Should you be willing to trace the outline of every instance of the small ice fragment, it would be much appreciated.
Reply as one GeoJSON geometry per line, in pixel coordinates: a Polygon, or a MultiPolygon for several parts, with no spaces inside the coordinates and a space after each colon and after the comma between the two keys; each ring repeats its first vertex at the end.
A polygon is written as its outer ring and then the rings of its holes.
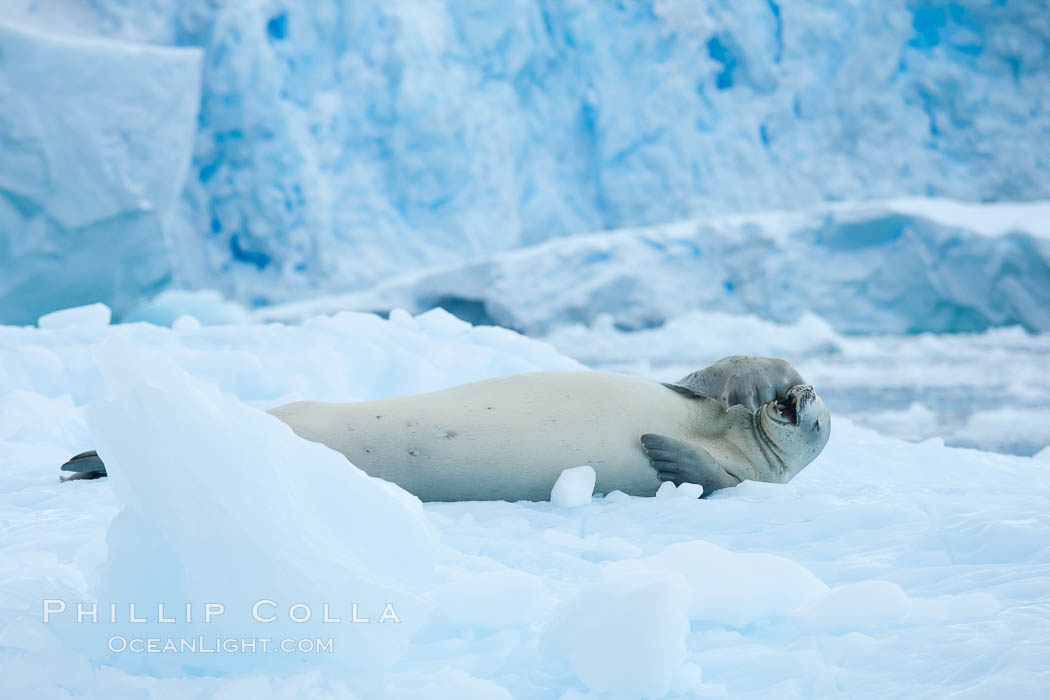
{"type": "Polygon", "coordinates": [[[656,493],[656,498],[686,498],[694,500],[700,498],[703,492],[703,488],[700,484],[686,483],[682,483],[676,488],[674,484],[670,482],[663,482],[658,489],[656,493]]]}
{"type": "Polygon", "coordinates": [[[703,493],[703,488],[701,485],[692,483],[682,483],[677,488],[675,494],[678,498],[699,499],[703,493]]]}
{"type": "Polygon", "coordinates": [[[176,319],[172,324],[172,329],[177,332],[190,332],[200,330],[203,326],[195,316],[188,314],[183,314],[176,319]]]}
{"type": "Polygon", "coordinates": [[[168,290],[138,305],[124,317],[125,322],[143,321],[157,325],[170,326],[174,327],[174,321],[185,315],[191,315],[202,325],[244,325],[252,322],[248,311],[239,303],[225,299],[219,291],[211,289],[200,290],[168,290]]]}
{"type": "Polygon", "coordinates": [[[596,480],[596,474],[592,466],[585,465],[564,470],[556,481],[551,493],[551,503],[556,506],[570,508],[590,503],[596,480]]]}
{"type": "Polygon", "coordinates": [[[111,318],[111,309],[103,303],[94,303],[88,305],[60,310],[43,315],[38,320],[38,328],[50,330],[79,327],[84,328],[103,328],[109,325],[111,318]]]}
{"type": "Polygon", "coordinates": [[[388,317],[389,321],[400,326],[408,326],[412,324],[414,320],[412,315],[404,309],[400,308],[395,308],[390,311],[388,317]]]}

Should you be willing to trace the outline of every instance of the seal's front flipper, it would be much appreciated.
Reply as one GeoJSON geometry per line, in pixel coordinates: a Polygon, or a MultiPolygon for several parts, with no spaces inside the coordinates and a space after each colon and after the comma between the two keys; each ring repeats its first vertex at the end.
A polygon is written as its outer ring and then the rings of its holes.
{"type": "Polygon", "coordinates": [[[739,484],[743,480],[728,472],[711,454],[701,447],[683,440],[663,435],[650,433],[641,435],[640,440],[653,467],[661,480],[673,482],[676,486],[682,483],[694,483],[702,486],[704,497],[714,491],[739,484]]]}
{"type": "Polygon", "coordinates": [[[62,465],[61,470],[75,472],[74,474],[68,477],[60,477],[61,481],[77,480],[84,479],[95,479],[107,476],[107,472],[104,464],[95,450],[78,454],[62,465]]]}

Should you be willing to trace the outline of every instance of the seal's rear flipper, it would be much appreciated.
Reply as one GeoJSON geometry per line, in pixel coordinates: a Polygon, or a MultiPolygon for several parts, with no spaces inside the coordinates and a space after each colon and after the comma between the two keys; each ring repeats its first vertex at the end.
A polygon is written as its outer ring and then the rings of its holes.
{"type": "Polygon", "coordinates": [[[107,476],[107,472],[104,464],[98,455],[96,451],[92,450],[75,455],[63,465],[60,470],[65,471],[76,472],[68,477],[60,477],[61,481],[77,480],[84,479],[95,479],[107,476]]]}
{"type": "Polygon", "coordinates": [[[694,483],[702,486],[704,497],[714,491],[739,484],[743,480],[728,472],[711,454],[701,447],[683,440],[663,435],[650,433],[641,435],[640,440],[653,467],[662,481],[669,481],[677,485],[684,483],[694,483]]]}

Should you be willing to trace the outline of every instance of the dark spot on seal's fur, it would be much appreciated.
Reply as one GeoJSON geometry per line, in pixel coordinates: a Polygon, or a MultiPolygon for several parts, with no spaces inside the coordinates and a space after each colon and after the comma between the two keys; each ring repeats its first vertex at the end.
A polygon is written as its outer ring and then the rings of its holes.
{"type": "Polygon", "coordinates": [[[412,449],[409,449],[408,454],[413,457],[414,457],[418,456],[418,452],[419,451],[414,448],[410,448],[412,449]]]}

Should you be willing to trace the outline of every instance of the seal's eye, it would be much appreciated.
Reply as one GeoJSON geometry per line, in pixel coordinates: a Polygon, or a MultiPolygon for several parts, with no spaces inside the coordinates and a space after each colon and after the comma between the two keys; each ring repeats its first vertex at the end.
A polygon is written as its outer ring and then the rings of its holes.
{"type": "Polygon", "coordinates": [[[814,428],[816,431],[820,431],[821,427],[821,420],[817,419],[814,424],[814,428]]]}

